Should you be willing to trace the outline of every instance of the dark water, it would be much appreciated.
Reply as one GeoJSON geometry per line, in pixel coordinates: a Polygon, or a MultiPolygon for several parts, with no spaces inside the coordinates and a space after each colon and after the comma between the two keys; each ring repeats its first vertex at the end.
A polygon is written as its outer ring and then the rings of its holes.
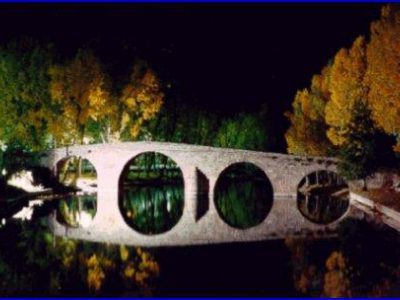
{"type": "MultiPolygon", "coordinates": [[[[152,256],[150,265],[148,259],[143,259],[133,247],[127,248],[131,253],[127,261],[122,260],[121,246],[77,241],[53,237],[46,227],[46,217],[51,210],[58,209],[60,204],[46,203],[37,209],[32,220],[23,223],[10,221],[0,228],[0,279],[0,296],[28,295],[88,296],[92,295],[113,296],[138,296],[142,295],[165,296],[318,296],[336,295],[337,290],[344,292],[340,296],[375,296],[380,295],[399,296],[400,246],[399,233],[382,225],[364,221],[348,220],[343,222],[337,238],[314,240],[305,239],[223,244],[183,247],[167,247],[142,249],[152,256]],[[89,286],[91,272],[99,272],[102,283],[98,291],[89,286]],[[138,272],[146,274],[143,285],[138,277],[125,277],[130,266],[138,272]],[[326,278],[337,275],[335,284],[329,284],[326,278]],[[343,257],[343,263],[336,262],[334,257],[343,257]],[[97,257],[98,264],[91,262],[93,257],[97,257]],[[154,261],[158,268],[151,268],[154,261]]],[[[80,205],[82,209],[93,210],[92,201],[86,198],[87,204],[80,205]]],[[[78,207],[76,200],[69,207],[78,207]]]]}
{"type": "Polygon", "coordinates": [[[266,242],[237,243],[183,247],[160,248],[155,252],[161,267],[161,271],[155,294],[157,296],[295,296],[300,294],[295,290],[292,277],[291,254],[283,241],[270,241],[266,242]]]}
{"type": "Polygon", "coordinates": [[[133,228],[141,233],[154,234],[165,232],[169,230],[178,223],[183,211],[184,197],[183,184],[162,184],[164,185],[150,186],[152,185],[133,186],[124,189],[122,200],[120,203],[120,209],[126,222],[133,228]]]}
{"type": "MultiPolygon", "coordinates": [[[[342,222],[336,238],[322,239],[290,239],[258,242],[236,243],[180,247],[139,248],[80,241],[54,237],[48,230],[45,217],[56,209],[58,219],[69,227],[85,226],[96,213],[96,194],[75,196],[55,202],[47,202],[36,209],[32,220],[23,222],[9,220],[0,230],[0,296],[216,296],[289,296],[400,296],[400,240],[398,232],[390,229],[377,220],[373,222],[364,220],[346,220],[342,222]]],[[[125,221],[135,230],[148,234],[155,234],[167,231],[178,222],[182,214],[184,197],[182,173],[172,166],[168,171],[158,172],[153,159],[149,163],[149,170],[140,170],[128,167],[120,183],[119,206],[125,221]]],[[[253,166],[239,164],[224,171],[215,188],[215,199],[208,199],[209,187],[206,179],[200,187],[199,202],[215,201],[220,217],[231,226],[245,228],[257,225],[267,216],[272,204],[272,189],[267,177],[253,166]]],[[[324,185],[323,177],[311,176],[308,182],[315,185],[316,181],[326,187],[328,192],[324,194],[319,189],[307,199],[299,194],[298,208],[312,220],[318,223],[329,222],[342,214],[347,208],[348,203],[336,197],[324,197],[342,188],[340,184],[331,191],[333,185],[324,185]]],[[[165,159],[157,158],[160,164],[166,164],[165,159]]],[[[210,205],[204,205],[204,214],[210,205]]]]}

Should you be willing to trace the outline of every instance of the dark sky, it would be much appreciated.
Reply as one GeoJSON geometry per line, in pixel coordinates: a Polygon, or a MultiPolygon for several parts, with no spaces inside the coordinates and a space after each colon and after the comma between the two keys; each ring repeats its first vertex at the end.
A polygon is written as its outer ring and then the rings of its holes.
{"type": "Polygon", "coordinates": [[[128,66],[135,55],[139,55],[148,60],[166,81],[173,82],[173,87],[182,94],[185,101],[196,103],[212,111],[235,113],[241,109],[256,111],[261,103],[266,102],[275,107],[277,115],[288,109],[297,89],[308,86],[312,75],[319,72],[340,47],[348,47],[359,34],[368,34],[370,21],[379,18],[380,5],[370,4],[326,4],[310,5],[277,4],[233,5],[226,4],[166,5],[149,4],[97,5],[54,5],[2,6],[0,13],[0,42],[21,34],[44,38],[54,41],[63,54],[72,54],[78,46],[89,43],[97,49],[105,60],[121,67],[128,66]]]}

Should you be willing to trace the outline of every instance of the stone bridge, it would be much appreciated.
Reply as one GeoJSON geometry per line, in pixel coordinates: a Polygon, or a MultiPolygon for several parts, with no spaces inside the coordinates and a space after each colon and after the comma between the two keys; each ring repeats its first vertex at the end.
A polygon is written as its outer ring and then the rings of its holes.
{"type": "Polygon", "coordinates": [[[165,246],[265,240],[297,235],[316,235],[334,232],[337,224],[350,214],[350,208],[340,220],[327,225],[315,224],[305,218],[299,211],[296,198],[298,184],[306,175],[319,170],[327,170],[335,172],[337,162],[334,158],[314,157],[305,157],[271,153],[180,144],[153,142],[127,142],[122,143],[87,145],[61,148],[44,152],[40,164],[54,170],[59,161],[72,156],[79,156],[90,161],[97,170],[97,213],[88,227],[70,228],[58,222],[54,214],[50,216],[50,226],[55,234],[72,238],[102,242],[117,243],[129,245],[156,246],[165,246]],[[184,185],[184,205],[182,217],[172,229],[164,233],[153,235],[139,233],[126,224],[118,206],[119,188],[119,179],[124,168],[131,159],[144,152],[154,152],[163,154],[175,161],[183,173],[184,185]],[[214,188],[220,173],[230,165],[239,162],[246,162],[254,164],[264,171],[272,184],[273,192],[273,203],[270,212],[261,224],[247,229],[234,228],[225,223],[219,215],[214,200],[214,188]],[[209,183],[208,210],[199,219],[198,215],[199,199],[197,191],[199,171],[204,174],[209,183]]]}

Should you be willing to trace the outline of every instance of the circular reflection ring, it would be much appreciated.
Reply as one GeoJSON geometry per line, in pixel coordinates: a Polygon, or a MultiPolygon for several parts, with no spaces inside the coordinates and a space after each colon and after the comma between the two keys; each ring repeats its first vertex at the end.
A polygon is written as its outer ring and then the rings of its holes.
{"type": "Polygon", "coordinates": [[[323,225],[327,225],[336,221],[343,217],[348,210],[350,203],[349,188],[346,182],[338,175],[334,172],[325,170],[320,170],[307,174],[299,183],[297,189],[297,206],[300,212],[305,218],[313,223],[323,225]]]}
{"type": "Polygon", "coordinates": [[[239,229],[247,229],[258,225],[263,222],[272,208],[273,198],[273,190],[272,185],[265,172],[255,165],[247,162],[235,163],[224,169],[218,178],[214,190],[214,200],[217,211],[222,220],[230,226],[239,229]]]}
{"type": "Polygon", "coordinates": [[[59,200],[58,201],[56,217],[58,222],[69,227],[81,227],[85,228],[89,226],[91,222],[94,218],[97,211],[97,173],[95,168],[93,165],[88,159],[76,156],[70,156],[59,161],[56,165],[57,180],[66,187],[72,187],[77,188],[81,191],[79,194],[71,195],[59,200]]]}
{"type": "Polygon", "coordinates": [[[153,152],[145,152],[136,156],[127,163],[124,168],[119,180],[119,205],[120,211],[127,225],[134,229],[134,230],[143,234],[151,235],[164,233],[170,230],[178,223],[182,216],[184,205],[184,183],[182,171],[174,161],[164,154],[153,152]]]}

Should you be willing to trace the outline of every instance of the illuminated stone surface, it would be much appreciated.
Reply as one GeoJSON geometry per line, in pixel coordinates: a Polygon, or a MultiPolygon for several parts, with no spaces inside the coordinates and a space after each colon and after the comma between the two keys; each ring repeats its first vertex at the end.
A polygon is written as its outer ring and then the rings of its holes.
{"type": "Polygon", "coordinates": [[[88,145],[57,149],[45,152],[41,161],[41,165],[54,169],[58,161],[69,156],[80,156],[90,161],[96,167],[98,183],[97,213],[88,228],[70,228],[62,225],[56,221],[54,216],[50,216],[50,225],[56,235],[63,235],[73,238],[130,245],[155,246],[166,246],[264,240],[281,238],[287,236],[322,235],[334,231],[337,223],[353,213],[351,208],[340,220],[328,225],[317,225],[304,218],[298,209],[296,199],[297,187],[303,176],[318,170],[328,170],[336,172],[336,160],[332,158],[308,157],[240,150],[180,144],[153,142],[128,142],[122,143],[88,145]],[[185,200],[183,214],[177,225],[167,232],[149,236],[135,231],[125,223],[118,206],[118,189],[120,176],[125,165],[135,156],[148,151],[162,153],[175,161],[183,173],[185,200]],[[239,162],[251,162],[264,171],[272,184],[274,195],[272,210],[261,224],[245,230],[232,228],[219,218],[214,201],[214,187],[219,175],[227,166],[239,162]],[[201,218],[197,218],[197,168],[205,175],[209,182],[208,210],[201,218]]]}

